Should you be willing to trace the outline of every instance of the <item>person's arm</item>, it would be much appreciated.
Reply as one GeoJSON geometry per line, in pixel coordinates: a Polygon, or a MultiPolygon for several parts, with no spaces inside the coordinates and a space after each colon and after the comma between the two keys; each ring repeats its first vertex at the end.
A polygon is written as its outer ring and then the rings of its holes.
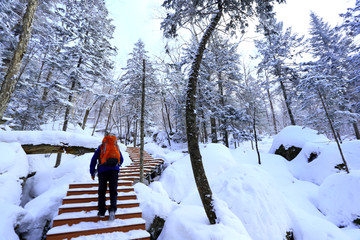
{"type": "Polygon", "coordinates": [[[95,152],[91,160],[90,165],[90,173],[93,178],[95,175],[95,169],[97,162],[98,158],[99,160],[100,154],[100,145],[95,152]]]}
{"type": "Polygon", "coordinates": [[[122,154],[120,150],[120,166],[121,166],[124,160],[122,154]]]}

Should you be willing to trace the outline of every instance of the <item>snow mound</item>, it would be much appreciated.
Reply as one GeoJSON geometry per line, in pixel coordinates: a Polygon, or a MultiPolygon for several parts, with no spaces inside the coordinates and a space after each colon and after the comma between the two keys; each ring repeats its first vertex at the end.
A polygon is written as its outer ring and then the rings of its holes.
{"type": "Polygon", "coordinates": [[[288,205],[283,195],[278,189],[274,182],[273,178],[258,166],[253,166],[244,164],[232,168],[217,178],[212,187],[214,195],[226,202],[229,208],[241,221],[244,225],[247,231],[253,240],[274,240],[283,239],[287,231],[291,230],[291,219],[288,212],[288,205]]]}
{"type": "Polygon", "coordinates": [[[275,136],[271,147],[269,151],[269,153],[275,154],[274,153],[282,144],[286,149],[292,146],[296,147],[301,148],[308,142],[317,143],[323,143],[330,142],[328,138],[325,136],[312,129],[300,126],[287,126],[282,130],[275,136]]]}
{"type": "Polygon", "coordinates": [[[319,208],[323,214],[325,214],[329,220],[338,226],[347,226],[352,223],[353,220],[360,218],[360,193],[359,189],[360,183],[360,172],[358,169],[357,171],[353,171],[348,174],[344,173],[334,174],[326,178],[320,186],[319,191],[319,208]]]}
{"type": "MultiPolygon", "coordinates": [[[[165,226],[158,239],[159,240],[185,240],[183,239],[192,240],[210,240],[208,239],[217,240],[251,240],[251,239],[246,232],[240,221],[236,221],[238,225],[234,229],[234,223],[230,221],[225,222],[231,224],[228,226],[223,222],[214,225],[210,225],[204,210],[202,206],[184,205],[172,212],[165,222],[165,226]]],[[[232,218],[233,220],[236,218],[232,218]]]]}
{"type": "MultiPolygon", "coordinates": [[[[333,142],[331,143],[320,143],[316,144],[312,143],[306,143],[301,151],[296,158],[291,161],[289,168],[295,178],[296,177],[298,179],[308,181],[319,185],[329,176],[340,171],[334,167],[343,163],[337,144],[333,142]],[[310,162],[308,162],[309,157],[311,153],[316,153],[317,157],[310,162]]],[[[360,157],[358,154],[360,151],[360,141],[352,141],[350,142],[344,142],[341,146],[350,171],[360,169],[360,157]]]]}
{"type": "Polygon", "coordinates": [[[135,192],[137,193],[137,196],[140,203],[140,206],[143,211],[142,217],[146,222],[146,229],[148,229],[156,216],[158,216],[166,220],[167,216],[178,206],[175,202],[171,201],[166,192],[163,188],[161,182],[153,182],[149,187],[141,183],[138,183],[134,185],[135,192]]]}
{"type": "Polygon", "coordinates": [[[1,158],[0,171],[0,192],[2,193],[0,199],[4,201],[15,205],[19,205],[22,191],[22,182],[21,178],[26,177],[29,171],[29,166],[26,155],[19,143],[6,143],[0,142],[0,153],[2,154],[1,158]]]}
{"type": "MultiPolygon", "coordinates": [[[[194,178],[189,155],[178,160],[166,168],[166,169],[161,176],[160,181],[165,189],[168,193],[170,198],[176,201],[176,202],[180,202],[193,192],[197,190],[194,178]]],[[[220,144],[209,144],[205,146],[207,147],[201,149],[202,158],[205,171],[210,184],[215,180],[217,176],[223,173],[228,169],[234,166],[236,163],[231,154],[228,148],[220,144]]]]}

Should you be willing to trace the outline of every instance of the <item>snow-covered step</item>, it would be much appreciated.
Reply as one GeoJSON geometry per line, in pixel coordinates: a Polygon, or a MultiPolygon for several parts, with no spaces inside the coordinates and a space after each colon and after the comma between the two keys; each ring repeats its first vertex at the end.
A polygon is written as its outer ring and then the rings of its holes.
{"type": "MultiPolygon", "coordinates": [[[[131,169],[138,170],[141,168],[139,166],[135,165],[131,165],[126,168],[130,170],[131,169]]],[[[153,167],[150,165],[144,165],[144,170],[151,170],[153,167]]],[[[120,174],[121,176],[121,172],[120,170],[120,174]]]]}
{"type": "MultiPolygon", "coordinates": [[[[145,230],[145,221],[141,218],[134,218],[130,219],[116,219],[113,221],[83,222],[69,226],[70,225],[63,225],[51,228],[47,234],[47,240],[69,239],[81,236],[85,236],[97,234],[116,232],[128,232],[134,230],[145,230]]],[[[149,237],[149,234],[144,232],[143,238],[149,237]]],[[[134,238],[137,239],[143,239],[141,238],[134,238]]]]}
{"type": "MultiPolygon", "coordinates": [[[[116,239],[117,240],[150,240],[150,234],[143,230],[131,230],[133,231],[125,232],[114,232],[110,233],[98,234],[95,235],[95,239],[99,239],[112,240],[116,239]]],[[[72,238],[72,240],[83,240],[83,237],[79,237],[81,238],[72,238]]],[[[91,235],[90,238],[92,238],[91,235]]]]}
{"type": "MultiPolygon", "coordinates": [[[[106,214],[105,218],[99,218],[97,215],[98,211],[96,210],[85,212],[87,211],[75,212],[64,213],[59,215],[55,217],[53,223],[53,227],[55,227],[68,224],[70,226],[74,224],[77,224],[81,222],[96,222],[102,220],[108,220],[109,216],[106,214]]],[[[140,207],[134,207],[132,208],[121,208],[116,211],[115,219],[120,219],[141,218],[142,216],[142,212],[140,207]]]]}
{"type": "MultiPolygon", "coordinates": [[[[98,208],[98,202],[96,201],[94,202],[81,203],[77,203],[65,204],[60,206],[58,214],[61,214],[71,212],[75,212],[88,211],[97,210],[98,208]]],[[[139,207],[139,203],[138,200],[120,200],[122,201],[117,201],[117,207],[118,209],[122,208],[126,208],[139,207]]],[[[110,207],[110,201],[106,201],[106,205],[110,207]]]]}
{"type": "MultiPolygon", "coordinates": [[[[87,202],[96,201],[98,200],[98,195],[97,193],[95,194],[91,194],[75,195],[67,196],[64,198],[63,199],[63,204],[79,203],[87,202]]],[[[134,192],[120,192],[119,194],[118,192],[117,200],[126,200],[137,199],[136,197],[136,193],[134,192]]],[[[106,200],[108,200],[110,199],[110,195],[108,192],[106,195],[106,200]]]]}
{"type": "MultiPolygon", "coordinates": [[[[135,173],[140,172],[140,168],[139,170],[133,169],[127,169],[122,171],[121,170],[121,174],[128,173],[135,173]]],[[[145,168],[144,173],[151,171],[146,169],[145,168]]]]}
{"type": "Polygon", "coordinates": [[[139,179],[139,177],[134,177],[136,176],[131,177],[127,176],[125,177],[121,177],[120,175],[119,179],[126,180],[135,181],[139,179]]]}
{"type": "MultiPolygon", "coordinates": [[[[70,190],[71,189],[76,188],[85,188],[96,187],[98,186],[98,182],[86,182],[82,183],[74,183],[69,185],[70,190]]],[[[130,186],[130,188],[133,184],[133,182],[129,181],[119,181],[118,184],[118,186],[130,186]]]]}
{"type": "MultiPolygon", "coordinates": [[[[67,196],[77,195],[90,194],[97,194],[98,192],[98,187],[93,187],[89,188],[81,188],[69,189],[67,193],[67,196]]],[[[131,187],[123,186],[125,187],[119,186],[118,185],[117,192],[133,192],[135,188],[131,187]]],[[[128,179],[123,179],[126,180],[128,179]]],[[[107,192],[109,192],[108,190],[107,192]]]]}

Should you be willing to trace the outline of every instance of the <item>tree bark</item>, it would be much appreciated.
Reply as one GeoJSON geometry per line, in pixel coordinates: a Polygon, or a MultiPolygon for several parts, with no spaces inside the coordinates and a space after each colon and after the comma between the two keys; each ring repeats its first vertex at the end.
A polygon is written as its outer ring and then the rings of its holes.
{"type": "Polygon", "coordinates": [[[253,119],[253,128],[255,141],[255,145],[258,158],[258,162],[260,166],[261,165],[261,161],[260,154],[258,146],[257,134],[256,127],[256,109],[254,106],[253,119]]]}
{"type": "Polygon", "coordinates": [[[331,120],[325,103],[324,98],[320,91],[318,89],[318,94],[321,101],[323,107],[325,111],[326,116],[329,122],[330,127],[338,147],[342,160],[343,161],[346,172],[349,173],[349,169],[341,148],[339,141],[336,135],[336,132],[334,128],[331,120]]]}
{"type": "Polygon", "coordinates": [[[135,119],[134,124],[133,140],[133,147],[136,147],[137,143],[138,127],[138,121],[139,120],[135,119]]]}
{"type": "Polygon", "coordinates": [[[212,143],[216,143],[218,142],[217,137],[216,121],[217,120],[213,117],[210,118],[211,130],[211,139],[212,143]]]}
{"type": "Polygon", "coordinates": [[[107,101],[106,99],[104,102],[100,107],[98,115],[95,123],[93,129],[91,137],[92,136],[93,136],[98,123],[101,115],[101,113],[107,101]]]}
{"type": "Polygon", "coordinates": [[[33,19],[34,17],[38,2],[37,0],[29,0],[23,19],[23,30],[20,36],[19,41],[17,47],[14,52],[12,59],[8,68],[1,86],[0,95],[0,119],[2,119],[4,113],[8,105],[15,88],[18,78],[17,80],[16,76],[19,72],[21,66],[21,62],[25,53],[26,53],[27,48],[31,35],[33,19]]]}
{"type": "Polygon", "coordinates": [[[215,29],[222,15],[222,8],[221,1],[218,1],[218,11],[214,17],[213,17],[200,42],[192,64],[188,83],[186,101],[186,125],[188,145],[188,149],[190,156],[194,177],[201,200],[210,223],[211,224],[215,224],[217,219],[213,204],[212,193],[205,172],[202,161],[202,157],[200,152],[198,140],[198,132],[196,118],[196,107],[197,85],[199,72],[202,59],[207,43],[212,33],[215,29]]]}
{"type": "Polygon", "coordinates": [[[169,131],[168,131],[165,117],[164,108],[164,103],[165,99],[163,98],[162,97],[161,104],[162,102],[162,107],[161,109],[162,115],[164,126],[165,131],[167,135],[167,138],[169,146],[171,146],[170,136],[169,131]]]}
{"type": "Polygon", "coordinates": [[[144,126],[145,106],[145,75],[146,77],[145,59],[143,59],[143,68],[142,87],[141,106],[140,128],[140,182],[143,183],[144,183],[144,126]]]}
{"type": "Polygon", "coordinates": [[[109,124],[111,117],[113,106],[115,103],[116,99],[114,99],[111,104],[110,107],[109,113],[108,116],[107,123],[105,129],[105,133],[107,132],[111,132],[111,127],[110,130],[108,130],[109,124]]]}
{"type": "MultiPolygon", "coordinates": [[[[270,91],[267,87],[266,91],[267,89],[267,95],[269,100],[271,112],[272,113],[272,117],[273,125],[275,133],[276,134],[278,133],[276,121],[275,112],[273,105],[272,99],[271,96],[270,91]]],[[[268,82],[268,79],[266,75],[267,80],[268,82]]]]}
{"type": "Polygon", "coordinates": [[[290,104],[288,99],[284,83],[282,82],[284,81],[280,81],[279,80],[282,91],[286,106],[289,116],[291,124],[292,125],[296,125],[293,114],[291,110],[290,104]]]}
{"type": "Polygon", "coordinates": [[[354,132],[355,132],[356,139],[360,140],[360,134],[359,129],[357,123],[353,123],[354,132]]]}
{"type": "MultiPolygon", "coordinates": [[[[218,76],[218,83],[220,98],[220,103],[223,109],[225,109],[225,102],[223,88],[222,78],[221,71],[218,76]]],[[[226,119],[220,119],[221,122],[223,126],[222,130],[224,146],[229,147],[228,137],[228,133],[226,129],[227,121],[226,119]]]]}

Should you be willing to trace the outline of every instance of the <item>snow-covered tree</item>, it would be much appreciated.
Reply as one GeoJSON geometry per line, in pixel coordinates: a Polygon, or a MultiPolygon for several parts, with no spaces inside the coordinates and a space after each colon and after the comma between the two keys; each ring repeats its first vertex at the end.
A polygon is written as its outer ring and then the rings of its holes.
{"type": "MultiPolygon", "coordinates": [[[[308,116],[308,124],[314,125],[318,128],[322,127],[324,121],[329,122],[330,128],[334,138],[338,145],[341,155],[342,152],[337,134],[340,127],[343,123],[345,113],[349,113],[349,103],[346,97],[346,88],[348,77],[346,69],[346,61],[351,42],[347,40],[346,36],[342,36],[337,31],[315,14],[311,12],[311,27],[310,32],[311,36],[309,40],[309,51],[312,53],[314,60],[308,63],[304,67],[305,75],[301,80],[298,86],[301,93],[300,98],[303,108],[307,107],[312,108],[313,116],[308,116]]],[[[347,172],[349,172],[344,157],[342,156],[345,166],[347,172]]]]}
{"type": "MultiPolygon", "coordinates": [[[[226,18],[224,18],[225,30],[235,31],[238,26],[247,27],[247,20],[249,17],[257,14],[262,17],[267,17],[272,16],[272,5],[275,1],[265,1],[255,0],[245,1],[229,0],[225,1],[221,0],[204,0],[196,1],[174,0],[165,0],[162,5],[169,11],[161,26],[166,37],[175,37],[178,33],[178,29],[183,27],[190,22],[198,22],[207,19],[209,23],[200,40],[191,65],[187,90],[186,103],[186,120],[188,147],[196,184],[206,213],[211,224],[215,224],[217,219],[212,202],[212,193],[205,175],[198,143],[197,117],[196,108],[197,85],[200,68],[204,52],[207,44],[211,36],[218,26],[222,16],[226,13],[226,18]]],[[[283,2],[282,0],[276,2],[283,2]]]]}
{"type": "Polygon", "coordinates": [[[258,31],[264,35],[263,40],[256,40],[255,43],[261,58],[261,62],[259,63],[258,68],[260,73],[266,71],[272,75],[275,80],[270,83],[274,84],[278,84],[277,90],[281,92],[284,99],[291,124],[296,126],[295,117],[293,111],[292,101],[293,90],[297,83],[299,77],[297,73],[294,57],[298,54],[299,48],[302,43],[302,37],[300,37],[296,34],[293,34],[291,28],[287,28],[284,32],[282,22],[278,22],[274,19],[261,21],[257,27],[258,31]]]}
{"type": "Polygon", "coordinates": [[[38,0],[29,0],[26,9],[25,13],[22,19],[22,23],[21,32],[18,40],[16,46],[11,54],[11,59],[1,82],[0,97],[0,119],[2,118],[4,113],[8,106],[10,100],[15,89],[16,84],[18,81],[18,75],[24,55],[27,50],[28,44],[31,36],[33,21],[38,3],[38,0]]]}
{"type": "MultiPolygon", "coordinates": [[[[137,143],[138,128],[138,124],[140,119],[140,111],[142,91],[143,65],[143,60],[145,60],[145,65],[146,73],[145,77],[146,81],[146,97],[150,98],[153,94],[155,90],[155,84],[156,80],[155,71],[152,65],[152,63],[145,48],[145,45],[140,38],[135,44],[133,50],[129,55],[126,67],[123,69],[125,72],[120,79],[121,83],[120,87],[122,92],[119,94],[124,94],[126,97],[126,104],[124,104],[126,115],[122,116],[127,118],[128,131],[131,129],[131,123],[133,126],[133,141],[135,147],[137,143]]],[[[146,102],[150,102],[150,100],[146,100],[146,102]]]]}
{"type": "MultiPolygon", "coordinates": [[[[360,52],[360,45],[355,46],[349,51],[348,60],[348,66],[349,66],[347,70],[350,75],[347,90],[347,95],[350,101],[352,112],[360,114],[360,52]]],[[[360,36],[360,1],[356,0],[355,7],[348,10],[345,14],[340,14],[344,19],[343,23],[340,27],[341,30],[345,30],[346,36],[350,38],[354,41],[360,36]]],[[[359,117],[353,121],[353,126],[355,133],[357,139],[360,139],[360,133],[358,127],[359,117]]]]}

